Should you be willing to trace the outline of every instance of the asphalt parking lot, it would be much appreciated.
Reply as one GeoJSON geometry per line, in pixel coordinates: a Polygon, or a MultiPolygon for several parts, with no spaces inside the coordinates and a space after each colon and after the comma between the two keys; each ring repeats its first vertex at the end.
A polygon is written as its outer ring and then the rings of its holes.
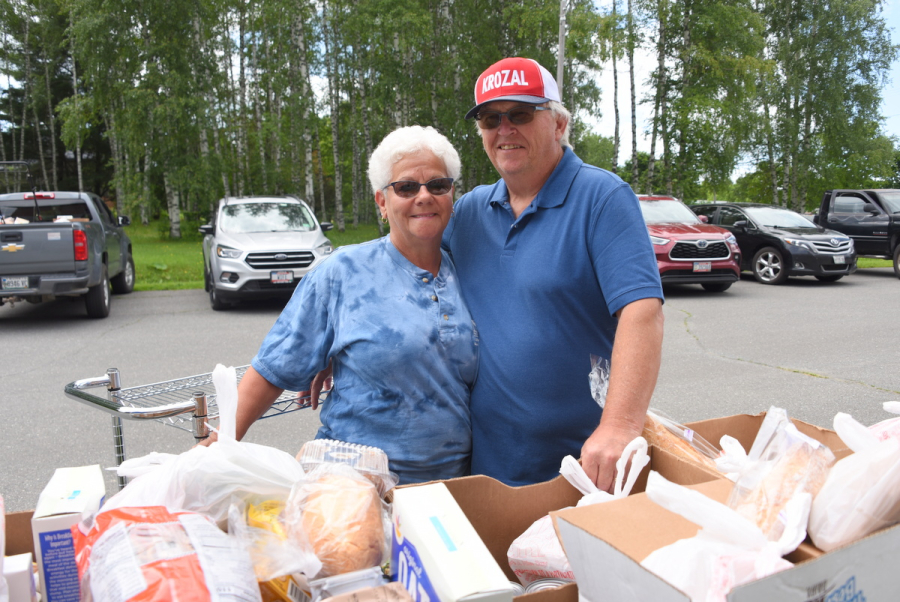
{"type": "MultiPolygon", "coordinates": [[[[833,284],[809,279],[792,279],[782,286],[762,286],[746,276],[725,293],[706,293],[698,285],[668,288],[663,365],[652,405],[684,422],[741,413],[757,413],[777,404],[792,416],[827,427],[837,411],[847,411],[866,425],[890,417],[881,410],[881,402],[900,399],[900,372],[896,363],[900,315],[897,301],[900,283],[890,268],[867,269],[833,284]]],[[[109,319],[87,320],[81,300],[63,300],[41,305],[0,306],[1,357],[0,366],[0,487],[8,512],[31,509],[56,467],[96,464],[107,467],[114,463],[111,416],[65,397],[63,387],[73,380],[102,375],[112,366],[120,370],[123,388],[213,371],[216,364],[247,365],[282,307],[269,301],[213,313],[202,290],[133,293],[114,297],[109,319]]],[[[294,454],[318,429],[318,413],[305,410],[260,422],[251,429],[247,440],[272,445],[294,454]]],[[[191,434],[156,423],[125,422],[126,455],[133,458],[154,451],[178,453],[193,445],[191,434]]],[[[114,476],[107,476],[107,493],[116,492],[114,476]]]]}

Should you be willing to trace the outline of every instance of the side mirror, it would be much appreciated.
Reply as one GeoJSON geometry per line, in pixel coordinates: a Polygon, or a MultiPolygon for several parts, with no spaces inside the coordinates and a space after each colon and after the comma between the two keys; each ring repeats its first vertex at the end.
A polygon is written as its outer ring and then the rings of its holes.
{"type": "Polygon", "coordinates": [[[200,233],[207,235],[208,234],[210,235],[214,234],[214,226],[210,224],[201,225],[198,229],[200,233]]]}
{"type": "Polygon", "coordinates": [[[738,229],[742,232],[746,232],[748,228],[749,224],[749,222],[745,220],[739,220],[732,226],[737,229],[738,229]]]}
{"type": "Polygon", "coordinates": [[[127,216],[119,216],[117,219],[117,225],[121,227],[125,226],[129,226],[131,223],[130,218],[127,216]]]}
{"type": "Polygon", "coordinates": [[[870,213],[876,215],[880,212],[879,211],[876,205],[872,203],[868,202],[864,204],[863,211],[867,213],[870,213]]]}
{"type": "Polygon", "coordinates": [[[320,225],[322,232],[325,232],[333,229],[334,225],[330,222],[321,222],[320,225]]]}
{"type": "Polygon", "coordinates": [[[705,215],[699,215],[698,218],[700,221],[701,222],[705,224],[709,223],[709,218],[705,215]]]}

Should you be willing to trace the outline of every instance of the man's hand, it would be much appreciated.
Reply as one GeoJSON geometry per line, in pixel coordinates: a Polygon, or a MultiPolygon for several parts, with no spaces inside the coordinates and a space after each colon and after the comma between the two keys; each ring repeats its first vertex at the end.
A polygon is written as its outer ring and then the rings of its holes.
{"type": "Polygon", "coordinates": [[[333,373],[331,361],[328,366],[316,375],[310,385],[310,390],[298,392],[300,397],[309,395],[311,404],[311,409],[316,410],[319,404],[319,398],[322,391],[326,389],[330,390],[333,385],[332,375],[333,373]]]}
{"type": "Polygon", "coordinates": [[[595,483],[599,490],[613,493],[616,474],[616,464],[625,448],[629,443],[641,434],[642,429],[636,429],[632,426],[620,425],[612,425],[611,421],[601,421],[600,425],[588,439],[583,446],[581,452],[582,465],[588,477],[595,483]]]}

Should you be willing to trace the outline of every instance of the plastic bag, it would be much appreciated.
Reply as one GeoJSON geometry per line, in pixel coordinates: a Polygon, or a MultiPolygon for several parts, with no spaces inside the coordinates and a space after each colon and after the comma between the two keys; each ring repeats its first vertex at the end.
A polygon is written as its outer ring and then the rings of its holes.
{"type": "Polygon", "coordinates": [[[589,374],[589,378],[590,388],[593,399],[597,402],[602,410],[605,406],[605,402],[609,386],[610,364],[607,359],[592,354],[590,355],[591,365],[591,370],[589,374]]]}
{"type": "Polygon", "coordinates": [[[388,458],[384,451],[376,447],[335,440],[315,439],[304,444],[296,457],[304,471],[310,471],[321,464],[330,463],[347,464],[374,483],[382,497],[398,483],[399,479],[396,473],[390,472],[388,458]]]}
{"type": "Polygon", "coordinates": [[[809,534],[816,546],[827,552],[866,536],[875,531],[900,521],[900,438],[889,437],[883,440],[847,414],[839,413],[834,418],[834,429],[841,438],[855,453],[837,462],[832,469],[825,483],[815,498],[809,520],[809,534]]]}
{"type": "Polygon", "coordinates": [[[748,464],[737,480],[728,501],[728,506],[758,526],[773,541],[780,539],[785,525],[784,509],[791,498],[798,493],[807,493],[814,497],[822,487],[835,460],[834,455],[828,447],[798,431],[795,425],[789,421],[783,411],[779,412],[772,408],[772,419],[764,422],[748,455],[748,464]]]}
{"type": "Polygon", "coordinates": [[[125,488],[106,501],[100,512],[123,507],[164,506],[174,510],[190,510],[211,516],[222,528],[227,524],[229,507],[233,501],[253,502],[276,499],[286,500],[294,484],[304,477],[303,469],[293,456],[275,448],[246,442],[236,441],[234,437],[237,396],[236,374],[234,368],[226,368],[219,364],[213,373],[220,413],[219,439],[208,447],[198,446],[178,455],[152,453],[144,457],[126,461],[116,470],[122,476],[136,476],[125,488]]]}
{"type": "Polygon", "coordinates": [[[709,498],[698,492],[670,482],[653,470],[648,479],[646,494],[652,501],[700,526],[701,530],[696,536],[680,540],[656,550],[646,557],[641,564],[685,593],[695,602],[723,602],[730,591],[737,586],[789,568],[794,565],[781,557],[794,550],[805,538],[811,498],[808,493],[797,493],[785,507],[785,528],[779,541],[769,541],[758,527],[726,506],[709,498]]]}
{"type": "MultiPolygon", "coordinates": [[[[884,440],[892,438],[896,439],[900,439],[900,417],[896,417],[879,422],[869,427],[879,440],[884,440]]],[[[893,401],[883,403],[884,410],[893,414],[900,414],[900,402],[893,401]]]]}
{"type": "Polygon", "coordinates": [[[303,480],[297,483],[291,492],[284,514],[288,537],[301,540],[306,536],[323,567],[316,577],[324,577],[346,573],[379,565],[390,556],[390,518],[374,484],[348,465],[324,463],[309,472],[303,480]]]}
{"type": "Polygon", "coordinates": [[[658,410],[648,410],[643,433],[649,444],[673,454],[689,462],[703,466],[712,470],[717,470],[715,460],[721,454],[714,446],[692,430],[678,423],[658,410]]]}
{"type": "MultiPolygon", "coordinates": [[[[510,566],[521,583],[526,586],[539,579],[551,577],[574,581],[575,577],[567,558],[554,529],[551,517],[547,515],[537,520],[520,536],[513,541],[507,553],[510,566]]],[[[599,490],[572,456],[566,456],[563,460],[560,472],[570,483],[584,495],[577,505],[580,506],[601,503],[625,497],[629,495],[639,474],[649,461],[647,441],[639,436],[626,447],[616,465],[617,470],[613,494],[599,490]],[[623,479],[629,460],[631,464],[627,478],[623,483],[623,479]]]]}
{"type": "Polygon", "coordinates": [[[208,518],[192,512],[174,512],[158,507],[120,508],[98,514],[92,528],[84,534],[77,524],[72,529],[75,556],[81,587],[81,599],[102,602],[169,602],[176,591],[180,602],[260,601],[260,594],[248,553],[238,542],[224,533],[208,518]]]}
{"type": "Polygon", "coordinates": [[[740,474],[747,470],[750,465],[748,455],[739,441],[728,435],[724,435],[720,440],[720,445],[722,449],[722,454],[715,461],[716,466],[719,471],[725,474],[726,478],[734,482],[739,478],[740,474]]]}
{"type": "Polygon", "coordinates": [[[284,500],[268,500],[255,504],[233,504],[229,511],[229,531],[249,553],[264,602],[280,600],[291,601],[291,593],[297,591],[310,592],[309,579],[317,574],[322,566],[305,537],[301,540],[289,538],[283,520],[284,500]]]}

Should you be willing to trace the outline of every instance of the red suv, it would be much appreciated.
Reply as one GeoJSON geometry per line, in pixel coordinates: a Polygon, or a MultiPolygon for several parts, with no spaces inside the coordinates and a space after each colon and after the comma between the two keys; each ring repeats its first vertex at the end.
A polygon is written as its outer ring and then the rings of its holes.
{"type": "Polygon", "coordinates": [[[638,195],[643,216],[652,241],[663,285],[672,284],[700,284],[706,291],[723,292],[740,278],[740,249],[734,236],[723,228],[706,223],[705,219],[696,215],[678,199],[668,196],[638,195]]]}

